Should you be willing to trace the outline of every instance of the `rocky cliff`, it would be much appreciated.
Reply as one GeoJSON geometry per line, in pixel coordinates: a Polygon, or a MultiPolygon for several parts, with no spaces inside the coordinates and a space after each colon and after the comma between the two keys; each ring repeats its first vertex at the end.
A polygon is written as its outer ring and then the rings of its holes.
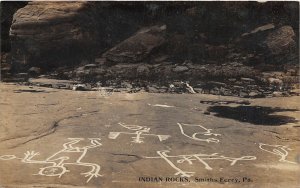
{"type": "Polygon", "coordinates": [[[104,49],[118,42],[137,30],[137,26],[139,17],[135,18],[135,14],[129,10],[125,10],[118,8],[113,4],[107,3],[83,2],[30,2],[27,6],[18,10],[14,16],[10,32],[12,48],[13,63],[20,69],[20,65],[24,65],[37,66],[47,68],[78,64],[83,60],[91,61],[90,58],[95,56],[95,54],[103,52],[104,49]],[[112,9],[116,8],[115,13],[112,9]]]}
{"type": "Polygon", "coordinates": [[[93,20],[87,19],[89,14],[86,10],[86,2],[80,2],[69,3],[61,2],[31,2],[26,6],[18,10],[14,15],[10,33],[12,45],[12,51],[13,63],[16,64],[27,65],[27,64],[45,67],[50,67],[53,65],[57,65],[61,66],[69,63],[67,58],[72,57],[77,58],[77,56],[82,54],[79,50],[88,48],[93,49],[94,42],[98,32],[92,28],[93,20]]]}
{"type": "Polygon", "coordinates": [[[280,75],[296,76],[288,79],[290,83],[294,83],[298,76],[299,48],[299,21],[298,16],[299,4],[295,2],[269,2],[263,3],[249,2],[121,2],[30,2],[24,7],[15,12],[10,29],[11,51],[11,59],[12,71],[36,76],[43,73],[65,78],[91,82],[111,82],[108,80],[130,80],[134,82],[141,79],[163,83],[178,81],[190,82],[195,81],[223,81],[222,79],[239,79],[245,77],[244,70],[249,69],[248,73],[256,73],[245,76],[256,81],[254,85],[268,84],[269,78],[278,79],[263,73],[270,71],[283,73],[280,75]],[[215,70],[215,67],[222,67],[223,71],[215,70]],[[118,66],[122,67],[120,72],[118,66]]]}

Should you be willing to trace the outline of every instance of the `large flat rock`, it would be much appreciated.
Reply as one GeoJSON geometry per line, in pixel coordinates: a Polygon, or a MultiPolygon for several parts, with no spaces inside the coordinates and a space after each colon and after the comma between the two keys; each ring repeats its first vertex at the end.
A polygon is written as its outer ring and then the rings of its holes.
{"type": "MultiPolygon", "coordinates": [[[[299,116],[299,97],[256,99],[249,99],[250,105],[243,105],[238,98],[197,94],[193,95],[185,94],[152,94],[140,92],[135,94],[121,93],[105,93],[97,91],[75,91],[36,87],[21,86],[0,83],[0,112],[0,170],[0,186],[5,187],[203,187],[293,187],[299,184],[298,180],[299,168],[299,116]],[[270,108],[277,111],[276,115],[293,118],[297,121],[287,122],[281,125],[245,122],[226,116],[215,116],[213,111],[208,115],[204,113],[209,106],[220,106],[234,109],[239,106],[248,107],[260,106],[261,109],[270,108]],[[145,177],[162,177],[164,182],[144,182],[145,177]],[[217,179],[217,182],[197,182],[196,178],[217,179]],[[237,179],[241,182],[220,182],[222,177],[237,179]],[[182,178],[180,183],[180,176],[193,175],[188,178],[189,182],[182,178]],[[173,182],[166,182],[166,178],[173,178],[173,182]],[[272,153],[272,149],[276,149],[281,152],[272,153]]],[[[274,114],[264,113],[269,118],[279,118],[274,114]]]]}

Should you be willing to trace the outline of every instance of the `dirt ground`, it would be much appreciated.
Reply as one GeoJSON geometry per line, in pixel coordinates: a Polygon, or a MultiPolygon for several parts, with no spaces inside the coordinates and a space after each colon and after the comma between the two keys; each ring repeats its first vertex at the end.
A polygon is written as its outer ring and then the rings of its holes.
{"type": "Polygon", "coordinates": [[[100,91],[76,91],[0,83],[0,187],[122,187],[283,187],[291,188],[300,186],[300,156],[299,121],[300,117],[299,96],[255,99],[247,99],[250,104],[240,104],[241,98],[199,94],[157,94],[142,92],[133,94],[120,92],[112,93],[100,91]]]}

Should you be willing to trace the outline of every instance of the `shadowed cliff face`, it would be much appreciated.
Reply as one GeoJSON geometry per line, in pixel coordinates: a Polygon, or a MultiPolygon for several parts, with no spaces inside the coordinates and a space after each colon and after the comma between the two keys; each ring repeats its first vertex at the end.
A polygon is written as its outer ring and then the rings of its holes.
{"type": "Polygon", "coordinates": [[[23,7],[28,3],[26,2],[1,2],[0,4],[0,8],[1,32],[1,52],[8,52],[11,50],[9,36],[9,32],[11,25],[13,17],[13,14],[19,9],[23,7]]]}
{"type": "Polygon", "coordinates": [[[188,82],[202,92],[225,95],[259,97],[293,89],[298,82],[299,75],[298,66],[299,59],[298,30],[299,26],[298,14],[299,4],[295,2],[269,2],[265,3],[249,2],[81,2],[31,2],[15,12],[10,31],[10,37],[12,49],[10,53],[1,55],[2,75],[11,79],[25,80],[29,77],[45,74],[52,77],[67,79],[74,79],[93,84],[101,82],[101,85],[122,85],[122,81],[129,81],[133,85],[140,87],[147,87],[149,81],[164,87],[177,85],[173,82],[188,82]],[[13,75],[20,72],[22,75],[13,75]]]}
{"type": "Polygon", "coordinates": [[[10,33],[12,41],[12,53],[15,64],[47,66],[63,66],[67,64],[77,64],[83,59],[92,60],[97,54],[99,55],[136,32],[141,28],[149,25],[166,24],[168,45],[159,50],[179,60],[184,60],[188,59],[198,61],[213,58],[217,56],[225,57],[228,52],[228,46],[230,42],[242,34],[250,31],[262,25],[270,23],[274,24],[276,28],[285,25],[291,25],[292,29],[297,30],[298,26],[297,11],[297,3],[288,3],[276,2],[266,3],[244,2],[239,3],[235,2],[178,2],[173,4],[165,2],[131,2],[127,3],[105,2],[31,2],[26,6],[15,13],[10,33]]]}
{"type": "Polygon", "coordinates": [[[44,66],[45,67],[50,67],[54,65],[61,65],[68,64],[68,57],[74,56],[74,59],[79,58],[80,55],[85,54],[86,50],[80,53],[80,48],[84,49],[90,46],[91,48],[91,54],[95,47],[93,42],[95,39],[97,30],[92,30],[89,24],[93,23],[93,19],[87,20],[88,16],[86,12],[82,12],[86,3],[82,2],[65,3],[63,2],[50,2],[38,3],[33,2],[28,4],[27,6],[19,10],[15,14],[11,28],[10,35],[12,42],[12,48],[13,64],[21,64],[25,66],[28,64],[44,66]],[[64,62],[64,56],[66,57],[64,62]]]}
{"type": "Polygon", "coordinates": [[[110,47],[131,34],[137,30],[138,20],[142,20],[140,11],[131,12],[131,9],[121,8],[114,10],[109,3],[79,2],[31,2],[25,7],[19,10],[15,13],[10,33],[12,48],[13,63],[18,68],[24,68],[29,67],[26,65],[37,66],[47,68],[78,64],[83,60],[91,61],[95,54],[100,53],[109,46],[110,47]]]}

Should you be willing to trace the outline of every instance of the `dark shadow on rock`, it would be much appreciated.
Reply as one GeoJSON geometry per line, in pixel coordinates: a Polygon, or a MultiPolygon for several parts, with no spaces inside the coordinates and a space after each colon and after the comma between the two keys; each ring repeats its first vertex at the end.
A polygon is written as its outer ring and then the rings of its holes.
{"type": "Polygon", "coordinates": [[[235,101],[231,100],[233,101],[229,100],[201,100],[200,103],[205,104],[215,105],[217,104],[221,105],[224,104],[222,105],[235,104],[239,104],[248,105],[251,103],[247,100],[233,100],[235,101]]]}
{"type": "Polygon", "coordinates": [[[21,93],[25,92],[34,93],[52,93],[50,91],[40,90],[36,90],[24,89],[20,89],[18,90],[14,90],[14,93],[21,93]]]}
{"type": "Polygon", "coordinates": [[[226,118],[233,119],[243,122],[248,122],[257,125],[266,125],[277,126],[289,123],[293,123],[298,122],[295,118],[287,116],[281,115],[273,115],[272,113],[278,112],[291,111],[299,111],[295,109],[285,109],[268,107],[258,106],[239,106],[235,107],[225,106],[212,106],[208,108],[208,111],[215,113],[216,113],[215,116],[220,117],[226,118]]]}

